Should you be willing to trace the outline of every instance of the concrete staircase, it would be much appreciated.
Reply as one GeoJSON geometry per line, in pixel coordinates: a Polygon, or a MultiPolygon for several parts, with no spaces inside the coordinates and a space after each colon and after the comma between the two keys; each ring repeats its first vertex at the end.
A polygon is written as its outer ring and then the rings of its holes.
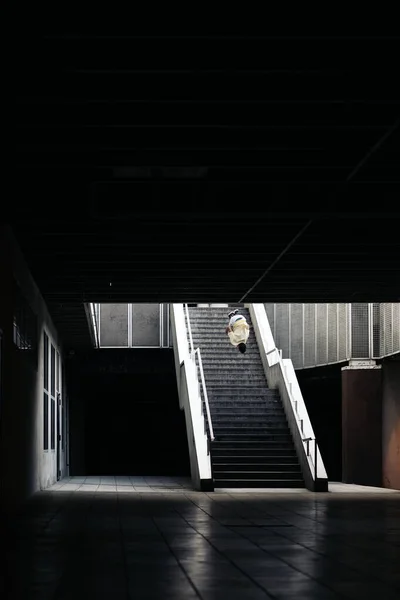
{"type": "MultiPolygon", "coordinates": [[[[231,307],[188,308],[194,347],[200,347],[215,439],[211,444],[211,456],[214,484],[215,488],[283,488],[304,487],[304,482],[291,435],[278,391],[268,389],[254,330],[250,329],[247,351],[244,355],[231,345],[225,330],[228,323],[227,315],[231,307]]],[[[250,325],[251,321],[248,309],[239,309],[250,325]]]]}

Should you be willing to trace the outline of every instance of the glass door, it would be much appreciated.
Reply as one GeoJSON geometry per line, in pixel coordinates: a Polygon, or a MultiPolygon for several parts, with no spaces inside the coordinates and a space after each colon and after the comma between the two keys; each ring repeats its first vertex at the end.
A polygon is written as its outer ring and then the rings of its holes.
{"type": "Polygon", "coordinates": [[[60,362],[60,358],[57,350],[56,357],[56,415],[57,437],[56,447],[57,461],[57,480],[60,480],[62,473],[62,440],[63,436],[62,425],[62,396],[61,391],[60,362]]]}

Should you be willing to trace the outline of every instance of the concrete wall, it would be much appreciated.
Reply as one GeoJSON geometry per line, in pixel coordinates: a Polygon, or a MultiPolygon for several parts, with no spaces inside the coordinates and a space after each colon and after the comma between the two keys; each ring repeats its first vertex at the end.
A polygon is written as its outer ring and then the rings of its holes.
{"type": "MultiPolygon", "coordinates": [[[[9,228],[0,227],[0,328],[3,332],[2,349],[3,356],[0,437],[0,445],[1,489],[0,500],[2,508],[6,513],[16,508],[34,492],[55,482],[57,478],[56,452],[51,450],[43,451],[43,331],[47,332],[50,344],[54,345],[62,360],[61,344],[44,302],[9,228]],[[28,358],[27,353],[18,349],[13,340],[13,318],[15,299],[15,282],[37,319],[38,360],[36,365],[28,358]]],[[[61,462],[64,473],[66,468],[66,460],[64,451],[61,462]]]]}
{"type": "Polygon", "coordinates": [[[388,488],[400,490],[400,360],[389,360],[383,362],[382,369],[382,463],[383,486],[388,488]]]}

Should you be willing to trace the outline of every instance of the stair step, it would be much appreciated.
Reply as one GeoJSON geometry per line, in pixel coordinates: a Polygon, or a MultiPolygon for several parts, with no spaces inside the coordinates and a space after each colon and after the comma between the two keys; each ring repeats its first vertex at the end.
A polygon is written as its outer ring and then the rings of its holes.
{"type": "MultiPolygon", "coordinates": [[[[197,319],[190,319],[190,325],[193,336],[193,331],[208,331],[212,333],[220,333],[227,337],[226,329],[228,325],[228,319],[212,318],[211,319],[202,317],[197,319]]],[[[255,331],[253,326],[249,317],[245,316],[247,323],[249,326],[249,334],[255,335],[255,331]]],[[[189,334],[188,328],[186,323],[187,334],[189,334]]]]}
{"type": "Polygon", "coordinates": [[[265,401],[261,400],[258,405],[250,405],[250,401],[246,401],[241,402],[235,401],[221,401],[226,405],[222,405],[221,402],[215,402],[213,398],[209,403],[212,408],[212,414],[219,417],[227,417],[231,415],[233,410],[235,416],[239,417],[240,416],[254,418],[263,417],[267,418],[272,417],[278,417],[282,416],[286,418],[286,416],[282,406],[276,407],[272,405],[268,405],[265,401]]]}
{"type": "Polygon", "coordinates": [[[227,376],[232,378],[232,383],[237,384],[239,380],[235,379],[239,376],[242,376],[247,374],[262,379],[266,380],[264,371],[261,365],[252,365],[254,364],[246,365],[218,365],[218,363],[214,363],[213,365],[203,365],[203,369],[206,379],[215,375],[227,376]]]}
{"type": "MultiPolygon", "coordinates": [[[[233,346],[228,339],[221,342],[217,339],[213,338],[207,339],[194,339],[193,342],[194,349],[200,348],[202,358],[206,348],[212,348],[213,354],[226,356],[226,358],[231,356],[240,357],[251,356],[260,358],[260,353],[255,341],[249,339],[246,344],[246,354],[241,354],[236,346],[233,346]]],[[[188,348],[190,351],[190,346],[188,343],[188,348]]]]}
{"type": "Polygon", "coordinates": [[[208,399],[217,402],[219,401],[224,402],[228,400],[238,402],[247,402],[256,401],[260,403],[269,404],[271,407],[282,406],[280,398],[275,394],[268,394],[269,389],[266,386],[264,389],[260,390],[255,387],[250,387],[249,390],[244,388],[241,393],[237,393],[233,387],[232,388],[222,389],[212,385],[207,387],[208,399]]]}
{"type": "Polygon", "coordinates": [[[290,479],[294,480],[297,479],[301,480],[302,476],[300,470],[288,471],[281,471],[257,470],[253,471],[241,470],[231,470],[227,471],[213,470],[213,477],[218,480],[229,479],[241,480],[252,479],[254,480],[259,479],[277,479],[275,480],[290,479]]]}
{"type": "MultiPolygon", "coordinates": [[[[205,325],[215,324],[226,327],[229,322],[228,317],[224,315],[206,315],[200,314],[190,318],[190,324],[192,328],[195,326],[200,324],[205,325]]],[[[249,314],[240,314],[245,318],[248,324],[251,325],[251,319],[249,314]]]]}
{"type": "Polygon", "coordinates": [[[233,448],[241,451],[247,450],[265,450],[274,449],[287,451],[292,449],[293,444],[283,440],[271,439],[266,440],[248,439],[241,439],[233,440],[220,439],[212,441],[212,444],[215,449],[222,448],[225,452],[229,447],[229,453],[233,448]]]}
{"type": "MultiPolygon", "coordinates": [[[[209,386],[213,388],[220,387],[228,387],[231,380],[234,385],[238,382],[230,375],[214,373],[216,374],[207,374],[207,377],[205,378],[207,390],[209,386]]],[[[259,387],[264,383],[266,386],[266,381],[265,376],[261,376],[257,375],[257,374],[253,376],[249,373],[240,374],[240,380],[249,387],[252,384],[259,387]]]]}
{"type": "MultiPolygon", "coordinates": [[[[235,351],[235,347],[231,344],[228,334],[221,330],[213,331],[210,329],[208,330],[198,330],[192,331],[192,338],[195,343],[196,340],[198,344],[202,344],[206,340],[210,339],[213,341],[222,343],[235,351]]],[[[248,338],[248,344],[250,341],[259,352],[256,336],[250,332],[248,338]]],[[[190,339],[188,336],[188,340],[190,343],[190,339]]]]}
{"type": "Polygon", "coordinates": [[[257,378],[261,381],[267,382],[262,366],[251,366],[241,365],[228,367],[215,365],[217,366],[211,367],[203,367],[206,383],[208,379],[214,380],[215,376],[219,375],[221,379],[228,379],[235,385],[242,380],[241,378],[246,376],[250,377],[257,378]]]}
{"type": "MultiPolygon", "coordinates": [[[[214,325],[226,327],[229,322],[227,315],[214,315],[201,314],[197,315],[190,316],[190,324],[192,329],[197,325],[201,324],[204,325],[214,325]]],[[[248,314],[240,313],[246,320],[249,325],[252,325],[250,315],[248,314]]]]}
{"type": "Polygon", "coordinates": [[[204,370],[210,372],[223,370],[228,372],[235,371],[240,368],[244,370],[250,370],[248,369],[256,370],[263,374],[264,374],[264,368],[260,360],[259,362],[246,360],[242,360],[241,360],[240,356],[238,360],[226,361],[215,360],[209,361],[202,360],[204,370]]]}
{"type": "Polygon", "coordinates": [[[286,445],[282,447],[251,447],[251,448],[243,446],[221,445],[218,446],[218,442],[213,441],[211,445],[213,458],[218,458],[222,457],[227,458],[227,455],[234,460],[239,457],[257,458],[262,457],[266,459],[285,460],[289,458],[297,460],[296,453],[292,445],[286,445]]]}
{"type": "MultiPolygon", "coordinates": [[[[212,418],[212,422],[214,433],[218,438],[222,435],[232,435],[239,433],[244,435],[248,433],[257,434],[265,434],[265,435],[286,433],[291,434],[287,423],[284,419],[262,423],[249,421],[245,422],[241,421],[233,422],[235,421],[225,421],[221,422],[216,419],[212,418]]],[[[208,421],[206,425],[208,428],[208,421]]]]}
{"type": "Polygon", "coordinates": [[[241,367],[246,368],[255,367],[259,368],[264,369],[261,360],[257,361],[253,359],[251,359],[245,355],[240,355],[240,356],[226,360],[215,358],[206,359],[202,356],[202,362],[204,369],[215,368],[237,368],[241,367]]]}
{"type": "Polygon", "coordinates": [[[227,422],[235,424],[241,420],[249,424],[259,422],[264,424],[284,421],[287,422],[285,413],[281,410],[276,411],[265,409],[265,411],[260,411],[260,407],[250,407],[250,409],[244,406],[229,405],[229,414],[227,414],[226,407],[219,408],[212,404],[210,406],[211,414],[213,421],[220,422],[227,422]],[[246,413],[242,414],[245,409],[246,413]]]}
{"type": "Polygon", "coordinates": [[[235,455],[231,454],[227,455],[220,454],[215,456],[213,451],[213,466],[222,465],[231,465],[232,463],[236,465],[252,465],[259,464],[268,465],[272,470],[276,467],[281,467],[282,469],[287,466],[292,467],[298,467],[299,465],[294,452],[290,455],[282,455],[278,456],[274,455],[243,455],[239,454],[235,455]]]}
{"type": "Polygon", "coordinates": [[[235,381],[235,385],[221,385],[217,387],[213,384],[214,394],[218,396],[224,396],[228,391],[229,395],[234,394],[237,396],[249,396],[247,395],[267,396],[271,399],[273,397],[279,399],[279,391],[270,389],[264,385],[254,386],[256,385],[238,385],[235,381]]]}
{"type": "Polygon", "coordinates": [[[224,409],[227,411],[231,409],[231,407],[241,408],[244,412],[251,408],[252,408],[261,412],[267,411],[274,412],[283,412],[283,406],[279,400],[275,401],[271,398],[255,396],[246,396],[242,397],[234,395],[226,395],[222,397],[214,397],[212,394],[208,393],[209,405],[222,410],[224,409]]]}
{"type": "Polygon", "coordinates": [[[208,397],[210,404],[212,403],[216,406],[218,406],[222,403],[228,403],[227,405],[234,404],[238,406],[242,405],[247,407],[253,404],[268,408],[266,407],[273,408],[282,407],[281,401],[277,398],[259,395],[258,393],[245,395],[231,394],[227,393],[222,396],[213,394],[214,390],[207,387],[208,397]]]}
{"type": "Polygon", "coordinates": [[[214,350],[206,353],[206,348],[201,348],[201,354],[203,362],[210,362],[214,360],[217,360],[223,363],[225,362],[228,363],[234,362],[235,363],[244,363],[253,362],[258,364],[262,364],[260,355],[259,351],[250,352],[250,348],[248,348],[245,354],[241,354],[235,347],[229,345],[229,352],[217,352],[214,350]]]}
{"type": "MultiPolygon", "coordinates": [[[[196,350],[196,346],[200,346],[200,350],[202,350],[202,346],[209,345],[213,344],[214,348],[222,349],[223,348],[231,350],[232,352],[236,352],[238,354],[237,348],[230,343],[228,336],[224,334],[225,337],[221,338],[221,336],[217,335],[213,336],[209,335],[207,336],[202,336],[198,339],[194,338],[193,343],[196,350]]],[[[260,355],[260,351],[257,345],[256,337],[249,336],[247,343],[250,347],[250,343],[254,344],[254,349],[256,349],[258,355],[260,355]]]]}
{"type": "MultiPolygon", "coordinates": [[[[226,328],[228,325],[228,319],[223,319],[217,318],[211,319],[204,318],[192,320],[191,318],[190,323],[192,335],[194,331],[203,331],[201,330],[216,332],[223,331],[225,335],[226,328]]],[[[250,333],[254,332],[254,328],[253,328],[249,318],[244,315],[249,326],[249,331],[250,333]]]]}
{"type": "Polygon", "coordinates": [[[254,472],[261,470],[265,472],[286,472],[300,473],[301,471],[298,463],[268,463],[263,461],[255,462],[250,459],[247,462],[242,460],[233,462],[227,462],[213,461],[213,465],[214,473],[221,472],[239,471],[254,472]]]}
{"type": "Polygon", "coordinates": [[[248,433],[264,433],[268,435],[271,433],[277,433],[290,432],[288,425],[285,419],[280,419],[272,421],[259,422],[249,421],[245,422],[241,420],[233,421],[234,420],[226,421],[227,420],[222,421],[212,418],[212,423],[214,432],[219,434],[248,433]]]}
{"type": "Polygon", "coordinates": [[[284,413],[276,414],[266,414],[263,412],[251,413],[234,410],[234,406],[230,412],[215,412],[213,406],[211,409],[212,418],[213,422],[221,424],[229,424],[238,425],[242,423],[248,425],[260,423],[261,426],[267,425],[271,423],[280,422],[286,422],[286,417],[284,413]]]}
{"type": "MultiPolygon", "coordinates": [[[[200,340],[206,338],[221,339],[219,340],[231,343],[229,337],[226,331],[226,323],[217,325],[192,326],[192,338],[195,339],[196,338],[200,340]]],[[[253,340],[256,344],[256,337],[254,332],[250,327],[248,339],[253,340]]],[[[188,338],[190,337],[188,332],[187,334],[188,338]]]]}
{"type": "Polygon", "coordinates": [[[259,412],[265,414],[266,416],[271,415],[285,415],[282,405],[266,399],[252,399],[251,397],[242,399],[235,397],[229,397],[227,396],[222,399],[216,399],[209,396],[209,404],[215,414],[219,414],[222,412],[231,412],[232,410],[245,412],[249,414],[253,414],[259,412]]]}
{"type": "Polygon", "coordinates": [[[286,422],[269,424],[258,427],[251,423],[241,423],[237,424],[230,422],[227,426],[218,422],[213,422],[214,433],[218,433],[218,436],[225,435],[234,435],[238,434],[242,436],[249,434],[256,436],[261,435],[269,436],[270,435],[284,435],[282,434],[290,435],[290,431],[286,422]]]}
{"type": "Polygon", "coordinates": [[[303,479],[255,479],[251,480],[243,479],[214,479],[214,488],[303,488],[305,487],[303,479]]]}
{"type": "Polygon", "coordinates": [[[226,358],[230,357],[241,358],[242,360],[248,357],[260,357],[260,352],[258,348],[254,346],[248,345],[247,349],[245,354],[240,354],[236,348],[232,345],[230,343],[218,344],[218,342],[214,342],[213,346],[209,347],[205,346],[200,346],[202,359],[206,356],[214,356],[226,358]]]}
{"type": "MultiPolygon", "coordinates": [[[[218,416],[221,412],[229,410],[230,411],[246,411],[248,415],[252,415],[262,411],[266,417],[271,416],[286,418],[285,412],[281,406],[273,407],[275,406],[267,404],[264,400],[258,401],[247,400],[243,401],[233,400],[228,399],[221,401],[209,401],[210,409],[213,417],[218,416]]],[[[205,405],[202,409],[205,410],[205,405]]]]}
{"type": "MultiPolygon", "coordinates": [[[[233,388],[237,388],[239,383],[241,388],[246,387],[263,387],[266,385],[267,381],[264,373],[257,373],[253,376],[253,380],[248,378],[252,375],[250,372],[246,381],[240,380],[236,380],[231,374],[227,374],[223,373],[223,377],[219,377],[220,371],[216,370],[215,373],[207,373],[207,379],[214,384],[213,385],[217,384],[221,387],[233,388]],[[222,381],[218,381],[219,378],[222,381]]],[[[247,373],[243,372],[242,376],[245,377],[247,373]]]]}
{"type": "Polygon", "coordinates": [[[231,434],[227,434],[216,432],[214,432],[217,441],[223,442],[240,443],[243,441],[247,443],[255,442],[262,443],[269,443],[274,442],[290,444],[292,443],[292,439],[290,433],[274,433],[268,434],[262,433],[258,434],[252,433],[241,434],[239,433],[231,434]]]}

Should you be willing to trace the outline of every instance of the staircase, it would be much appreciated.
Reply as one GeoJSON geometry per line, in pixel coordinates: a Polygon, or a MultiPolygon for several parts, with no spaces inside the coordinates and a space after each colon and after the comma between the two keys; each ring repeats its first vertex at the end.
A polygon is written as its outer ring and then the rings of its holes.
{"type": "MultiPolygon", "coordinates": [[[[304,482],[291,434],[278,391],[268,388],[254,331],[251,326],[247,346],[247,351],[244,355],[231,345],[225,330],[228,323],[227,313],[233,308],[204,307],[198,308],[188,308],[194,347],[200,347],[215,439],[211,444],[211,460],[215,488],[293,488],[304,487],[304,482]]],[[[249,310],[240,308],[240,312],[251,325],[249,310]]]]}

